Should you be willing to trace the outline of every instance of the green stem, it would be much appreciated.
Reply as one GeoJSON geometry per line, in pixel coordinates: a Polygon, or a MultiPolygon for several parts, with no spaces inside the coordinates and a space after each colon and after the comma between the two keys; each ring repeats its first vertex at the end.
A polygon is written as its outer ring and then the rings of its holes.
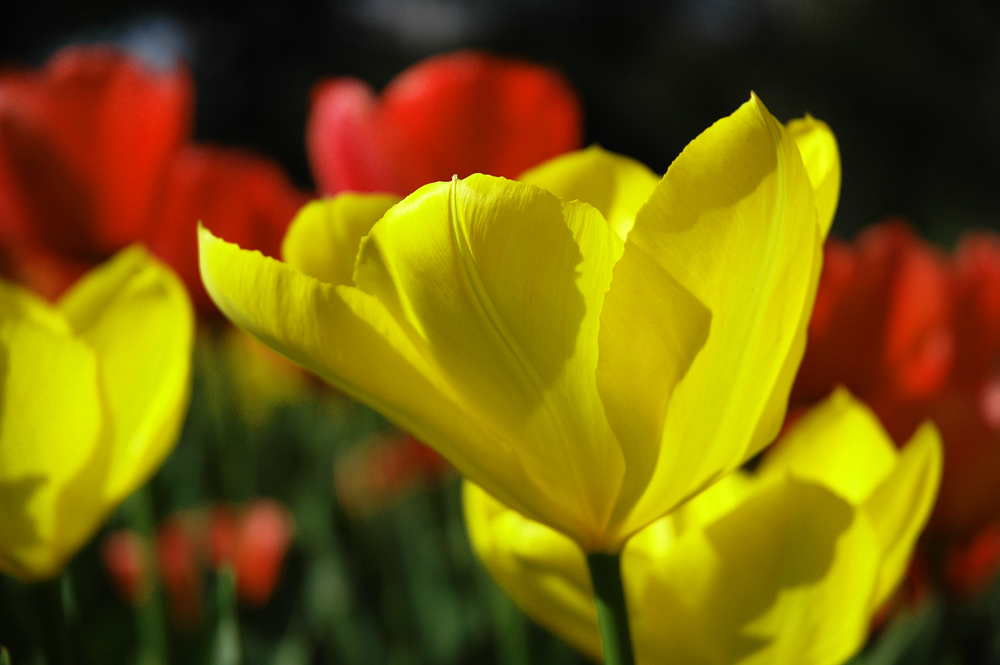
{"type": "Polygon", "coordinates": [[[604,665],[634,665],[634,658],[625,599],[621,576],[620,556],[616,554],[598,554],[588,554],[587,559],[594,591],[604,658],[604,665]]]}
{"type": "Polygon", "coordinates": [[[216,599],[218,616],[210,661],[213,665],[240,665],[242,661],[242,650],[240,642],[239,620],[236,605],[236,578],[234,568],[227,563],[218,572],[216,579],[216,599]]]}
{"type": "MultiPolygon", "coordinates": [[[[136,632],[136,662],[140,665],[163,665],[167,660],[167,634],[163,595],[159,582],[155,558],[155,554],[150,553],[151,559],[144,563],[148,577],[149,595],[136,610],[134,616],[136,632]]],[[[127,526],[155,547],[155,515],[151,490],[148,484],[135,491],[123,504],[123,514],[127,526]]]]}
{"type": "Polygon", "coordinates": [[[72,632],[66,610],[63,580],[60,576],[37,584],[36,587],[39,593],[48,633],[45,637],[46,641],[45,650],[49,660],[60,665],[72,665],[76,660],[72,632]]]}

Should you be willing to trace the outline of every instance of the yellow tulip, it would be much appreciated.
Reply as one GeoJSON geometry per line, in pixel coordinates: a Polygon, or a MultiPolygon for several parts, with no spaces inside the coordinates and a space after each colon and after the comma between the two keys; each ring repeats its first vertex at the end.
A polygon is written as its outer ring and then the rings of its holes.
{"type": "Polygon", "coordinates": [[[44,579],[58,573],[121,501],[150,477],[174,445],[188,404],[194,320],[190,301],[179,278],[140,247],[131,247],[82,277],[54,307],[16,284],[0,281],[0,364],[3,380],[3,400],[0,409],[0,570],[25,581],[44,579]]]}
{"type": "MultiPolygon", "coordinates": [[[[814,409],[792,428],[755,474],[736,472],[630,539],[622,555],[622,572],[637,663],[834,665],[845,661],[864,644],[871,618],[903,577],[912,547],[933,505],[941,470],[941,448],[938,433],[929,423],[919,430],[900,454],[871,412],[843,391],[814,409]]],[[[571,539],[502,505],[468,481],[464,489],[466,520],[475,551],[495,578],[530,616],[599,661],[601,651],[597,617],[584,553],[571,539]]]]}
{"type": "Polygon", "coordinates": [[[808,118],[783,128],[755,96],[732,115],[717,122],[687,146],[662,179],[634,161],[593,149],[563,157],[523,175],[525,183],[482,175],[425,186],[398,203],[394,197],[349,195],[308,206],[291,226],[284,247],[286,264],[243,250],[199,229],[202,278],[213,300],[234,323],[345,392],[369,404],[443,454],[464,475],[513,508],[572,537],[586,552],[618,552],[631,534],[653,522],[740,465],[774,438],[782,421],[789,388],[802,353],[821,260],[821,246],[837,198],[818,195],[840,180],[836,144],[827,126],[808,118]]]}

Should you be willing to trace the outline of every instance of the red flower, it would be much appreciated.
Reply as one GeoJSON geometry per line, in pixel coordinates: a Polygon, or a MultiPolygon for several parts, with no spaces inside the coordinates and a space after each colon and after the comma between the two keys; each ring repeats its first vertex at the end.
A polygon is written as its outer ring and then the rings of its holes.
{"type": "Polygon", "coordinates": [[[139,236],[153,211],[162,186],[163,178],[173,153],[189,132],[192,95],[190,78],[184,70],[156,72],[109,48],[68,48],[61,51],[39,72],[10,71],[0,74],[0,240],[22,253],[42,246],[83,267],[97,263],[139,236]]]}
{"type": "MultiPolygon", "coordinates": [[[[961,241],[951,261],[917,238],[903,222],[891,221],[869,227],[851,244],[830,240],[825,249],[826,261],[810,326],[808,346],[790,399],[790,413],[821,398],[839,383],[844,385],[874,409],[899,445],[906,440],[920,422],[932,418],[942,432],[945,460],[939,497],[927,531],[948,548],[953,562],[975,537],[990,545],[972,549],[975,571],[962,579],[983,580],[985,566],[994,570],[1000,558],[991,554],[993,540],[981,540],[1000,520],[1000,237],[984,233],[969,235],[961,241]]],[[[960,578],[952,562],[951,580],[960,578]]]]}
{"type": "Polygon", "coordinates": [[[179,513],[165,520],[158,528],[156,538],[157,562],[161,580],[167,594],[171,616],[176,625],[187,630],[194,630],[200,625],[203,617],[203,583],[200,565],[203,550],[200,543],[197,526],[188,519],[190,515],[186,513],[179,513]]]}
{"type": "Polygon", "coordinates": [[[416,489],[438,484],[449,476],[452,468],[448,462],[435,451],[419,441],[413,435],[403,432],[396,432],[387,435],[376,436],[361,447],[338,459],[334,471],[334,477],[338,500],[347,513],[357,517],[372,513],[403,498],[416,489]]]}
{"type": "Polygon", "coordinates": [[[953,538],[972,536],[988,522],[1000,520],[1000,238],[993,234],[979,233],[964,237],[956,250],[953,264],[955,361],[948,383],[933,401],[929,414],[941,429],[946,454],[941,490],[931,525],[934,530],[953,538]]]}
{"type": "Polygon", "coordinates": [[[954,345],[951,323],[951,285],[948,265],[936,250],[921,242],[903,222],[895,220],[868,227],[851,245],[832,239],[826,244],[824,268],[809,329],[808,345],[789,401],[792,406],[807,406],[823,398],[837,385],[843,384],[875,410],[896,442],[902,445],[927,416],[926,400],[940,392],[953,363],[954,345]]]}
{"type": "Polygon", "coordinates": [[[144,239],[152,252],[171,265],[185,282],[199,311],[204,313],[216,311],[201,282],[198,261],[196,225],[200,221],[213,231],[246,248],[257,249],[269,256],[278,257],[285,230],[299,208],[306,203],[307,197],[292,186],[283,171],[273,163],[260,157],[237,150],[187,145],[176,154],[166,175],[164,188],[167,193],[144,239]]]}
{"type": "Polygon", "coordinates": [[[467,50],[426,59],[397,76],[378,98],[366,83],[352,78],[329,79],[316,87],[307,129],[307,149],[319,189],[326,194],[345,190],[394,192],[404,196],[427,183],[480,172],[513,178],[527,169],[551,157],[581,147],[581,122],[579,104],[572,90],[557,73],[542,67],[467,50]]]}
{"type": "Polygon", "coordinates": [[[147,599],[151,590],[151,580],[148,567],[151,560],[148,543],[139,534],[127,529],[120,529],[107,535],[103,542],[101,553],[103,563],[111,578],[112,583],[123,600],[136,607],[141,606],[147,599]]]}
{"type": "Polygon", "coordinates": [[[216,311],[203,291],[197,268],[196,225],[199,219],[218,232],[272,255],[277,253],[284,231],[304,199],[274,163],[238,151],[199,147],[189,142],[193,88],[186,70],[153,71],[140,62],[107,47],[70,47],[59,52],[42,71],[0,73],[0,269],[53,299],[84,271],[131,242],[142,241],[181,274],[202,314],[216,311]]]}
{"type": "Polygon", "coordinates": [[[213,565],[218,567],[226,563],[232,563],[236,573],[238,599],[245,604],[258,607],[264,605],[271,596],[281,571],[283,561],[291,540],[292,532],[292,522],[287,510],[278,502],[268,499],[260,499],[243,511],[237,512],[225,507],[217,507],[213,512],[209,538],[213,565]]]}

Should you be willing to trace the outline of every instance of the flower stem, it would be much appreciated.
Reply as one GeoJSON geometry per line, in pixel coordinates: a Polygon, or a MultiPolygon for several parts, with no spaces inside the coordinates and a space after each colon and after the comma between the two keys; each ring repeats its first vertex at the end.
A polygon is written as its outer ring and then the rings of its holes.
{"type": "Polygon", "coordinates": [[[620,556],[616,554],[598,554],[588,554],[587,559],[594,591],[604,658],[604,665],[634,665],[633,651],[621,573],[620,556]]]}
{"type": "Polygon", "coordinates": [[[240,639],[239,622],[236,604],[236,578],[234,568],[229,564],[225,564],[218,572],[216,579],[217,624],[212,647],[210,661],[214,665],[240,665],[243,661],[240,639]]]}
{"type": "MultiPolygon", "coordinates": [[[[136,632],[136,664],[141,665],[164,665],[167,661],[167,632],[163,598],[154,554],[151,560],[144,561],[149,587],[148,595],[136,610],[134,616],[136,632]]],[[[122,505],[122,509],[126,524],[130,529],[141,536],[149,543],[155,543],[155,514],[151,487],[147,484],[135,491],[122,505]]]]}

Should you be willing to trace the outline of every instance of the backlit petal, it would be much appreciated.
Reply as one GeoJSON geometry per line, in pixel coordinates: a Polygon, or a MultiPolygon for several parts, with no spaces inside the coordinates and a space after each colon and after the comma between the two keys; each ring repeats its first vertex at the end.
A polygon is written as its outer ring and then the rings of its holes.
{"type": "Polygon", "coordinates": [[[103,489],[103,500],[109,505],[115,505],[144,483],[162,462],[176,441],[188,404],[194,324],[193,313],[185,288],[174,273],[154,259],[142,247],[134,246],[117,254],[114,258],[90,272],[61,299],[59,305],[76,335],[93,349],[98,361],[105,404],[110,420],[106,426],[112,445],[110,466],[103,489]]]}
{"type": "MultiPolygon", "coordinates": [[[[834,665],[843,662],[865,642],[871,618],[881,602],[887,570],[892,584],[898,581],[920,525],[925,523],[939,472],[940,450],[935,436],[913,444],[897,458],[885,432],[870,423],[870,412],[844,393],[818,409],[760,474],[733,473],[629,539],[621,556],[625,590],[637,660],[642,665],[666,662],[687,664],[834,665]],[[851,483],[844,478],[851,459],[858,469],[888,453],[891,468],[865,503],[855,506],[847,497],[869,493],[871,482],[851,483]],[[818,432],[820,422],[846,438],[844,451],[827,454],[807,435],[818,432]]],[[[529,615],[595,659],[601,654],[596,619],[584,555],[568,538],[513,511],[468,482],[464,489],[466,520],[474,550],[497,581],[529,615]]]]}
{"type": "MultiPolygon", "coordinates": [[[[564,530],[587,547],[599,547],[623,470],[623,459],[603,414],[593,377],[597,364],[597,330],[602,299],[623,243],[595,208],[585,203],[563,201],[531,185],[486,176],[475,177],[427,186],[389,211],[364,241],[354,277],[359,288],[378,297],[416,345],[423,346],[475,418],[508,442],[512,454],[532,479],[528,485],[506,489],[519,494],[532,515],[564,530]]],[[[491,470],[456,467],[494,493],[499,488],[491,470]]],[[[443,442],[424,439],[447,455],[443,442]]]]}
{"type": "Polygon", "coordinates": [[[528,615],[590,657],[599,661],[601,651],[591,581],[583,551],[569,537],[527,518],[503,505],[475,484],[465,480],[463,484],[463,508],[472,548],[493,577],[528,615]]]}
{"type": "Polygon", "coordinates": [[[817,212],[817,221],[825,238],[833,221],[839,197],[841,181],[841,168],[839,150],[835,137],[827,124],[807,114],[804,118],[793,120],[786,125],[788,132],[798,146],[802,160],[814,189],[817,212]]]}
{"type": "Polygon", "coordinates": [[[467,414],[433,362],[405,333],[379,300],[350,286],[325,284],[288,265],[222,241],[201,226],[199,230],[201,270],[206,289],[225,316],[264,343],[313,372],[336,387],[381,411],[394,422],[426,441],[442,442],[441,449],[453,463],[468,469],[490,468],[513,487],[526,484],[522,471],[512,463],[507,444],[467,414]]]}
{"type": "MultiPolygon", "coordinates": [[[[770,441],[780,425],[783,407],[775,412],[773,395],[789,373],[789,356],[801,352],[800,332],[810,312],[820,239],[812,188],[795,143],[755,96],[729,117],[719,121],[688,145],[672,165],[646,205],[639,212],[616,273],[629,274],[627,266],[653,258],[712,312],[710,336],[671,397],[660,441],[656,467],[643,498],[631,509],[627,490],[619,510],[626,518],[622,535],[646,525],[733,468],[770,441]]],[[[612,282],[609,300],[619,286],[612,282]]]]}
{"type": "Polygon", "coordinates": [[[270,256],[278,256],[284,234],[299,208],[308,200],[304,193],[295,188],[278,164],[247,151],[204,146],[188,145],[175,152],[164,180],[162,202],[141,237],[152,252],[176,271],[189,290],[198,312],[203,315],[218,315],[201,283],[198,267],[197,236],[196,229],[199,221],[219,235],[250,249],[257,249],[270,256]]]}
{"type": "Polygon", "coordinates": [[[897,456],[895,448],[874,414],[861,402],[851,397],[845,389],[839,389],[825,401],[812,409],[791,427],[779,443],[768,453],[761,472],[772,473],[788,473],[798,478],[823,484],[856,507],[864,504],[894,470],[897,456]]]}
{"type": "Polygon", "coordinates": [[[282,246],[282,255],[285,262],[307,275],[329,284],[338,285],[353,285],[354,265],[362,238],[368,234],[372,227],[399,198],[395,195],[377,194],[358,194],[349,192],[308,203],[296,216],[286,234],[282,246]]]}
{"type": "Polygon", "coordinates": [[[871,601],[872,612],[879,609],[902,579],[908,565],[912,549],[926,522],[933,507],[941,477],[943,458],[941,438],[936,428],[929,421],[919,428],[901,452],[894,471],[865,504],[863,513],[871,522],[883,552],[883,562],[879,574],[879,581],[871,601]]]}
{"type": "Polygon", "coordinates": [[[541,187],[565,200],[579,200],[591,204],[600,211],[623,240],[634,223],[636,214],[649,198],[660,177],[638,161],[618,154],[608,152],[596,145],[585,150],[572,152],[552,159],[520,175],[519,180],[541,187]]]}
{"type": "Polygon", "coordinates": [[[73,520],[64,520],[65,491],[98,453],[98,446],[102,439],[102,408],[98,383],[98,369],[95,355],[82,341],[75,339],[64,318],[46,303],[19,287],[0,281],[0,367],[3,373],[0,415],[0,570],[25,580],[55,575],[67,558],[97,526],[92,518],[94,496],[72,497],[83,501],[72,505],[79,511],[73,520]]]}

